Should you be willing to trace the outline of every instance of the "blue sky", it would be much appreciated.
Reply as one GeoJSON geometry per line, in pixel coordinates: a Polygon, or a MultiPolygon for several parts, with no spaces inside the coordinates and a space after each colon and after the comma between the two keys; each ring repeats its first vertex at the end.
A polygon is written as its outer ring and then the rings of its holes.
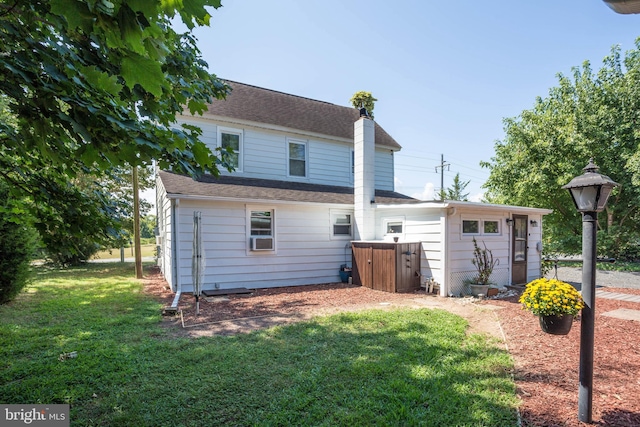
{"type": "MultiPolygon", "coordinates": [[[[503,138],[503,118],[517,116],[524,110],[532,107],[537,96],[544,97],[557,82],[556,73],[570,74],[572,68],[588,60],[596,70],[613,45],[620,45],[623,52],[632,48],[640,32],[640,15],[620,15],[610,10],[602,0],[539,0],[533,1],[479,0],[400,0],[396,1],[362,0],[223,0],[223,7],[212,12],[211,26],[196,31],[200,49],[212,72],[223,78],[347,106],[352,94],[361,90],[370,91],[378,100],[375,107],[375,120],[404,147],[395,158],[397,191],[427,200],[440,186],[440,176],[435,170],[442,154],[449,167],[444,176],[444,188],[449,187],[456,173],[470,183],[467,188],[472,200],[477,200],[489,171],[480,168],[479,162],[493,157],[495,142],[503,138]]],[[[575,159],[582,165],[588,159],[575,159]]]]}

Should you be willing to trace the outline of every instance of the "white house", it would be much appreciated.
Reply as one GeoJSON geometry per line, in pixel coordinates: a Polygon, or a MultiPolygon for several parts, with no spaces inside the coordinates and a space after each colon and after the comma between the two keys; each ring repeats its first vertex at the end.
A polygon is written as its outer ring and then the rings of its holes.
{"type": "Polygon", "coordinates": [[[220,177],[206,176],[197,181],[168,171],[159,171],[157,183],[159,265],[172,290],[186,292],[193,291],[192,267],[194,236],[194,211],[201,217],[201,244],[204,254],[203,289],[258,288],[339,282],[339,266],[352,263],[352,241],[362,241],[411,242],[419,243],[415,275],[423,280],[433,277],[440,285],[441,295],[461,293],[464,279],[472,274],[472,238],[484,242],[501,261],[491,279],[498,284],[523,283],[539,276],[542,216],[550,210],[449,201],[438,203],[420,201],[394,191],[394,154],[401,146],[375,122],[354,109],[234,82],[228,82],[233,89],[227,100],[214,102],[202,117],[183,116],[182,121],[198,125],[203,131],[203,140],[212,147],[230,147],[234,152],[235,172],[223,172],[220,177]]]}

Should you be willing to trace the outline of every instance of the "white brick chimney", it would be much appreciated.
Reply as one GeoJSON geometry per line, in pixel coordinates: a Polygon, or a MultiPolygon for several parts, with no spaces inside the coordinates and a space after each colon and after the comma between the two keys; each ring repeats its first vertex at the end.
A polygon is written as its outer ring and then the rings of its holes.
{"type": "Polygon", "coordinates": [[[355,240],[374,240],[376,235],[375,230],[375,215],[372,203],[375,199],[375,132],[374,121],[366,117],[360,117],[354,124],[354,202],[355,236],[355,240]]]}

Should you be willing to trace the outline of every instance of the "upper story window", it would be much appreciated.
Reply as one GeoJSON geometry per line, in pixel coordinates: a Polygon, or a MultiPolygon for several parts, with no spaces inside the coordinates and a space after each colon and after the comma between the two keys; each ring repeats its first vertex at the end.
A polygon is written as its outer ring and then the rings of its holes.
{"type": "Polygon", "coordinates": [[[289,171],[289,176],[302,177],[307,177],[307,143],[303,141],[288,140],[288,145],[289,171]]]}
{"type": "Polygon", "coordinates": [[[218,146],[225,150],[233,151],[230,157],[230,162],[236,171],[242,171],[242,163],[243,134],[242,130],[219,127],[218,130],[218,146]]]}

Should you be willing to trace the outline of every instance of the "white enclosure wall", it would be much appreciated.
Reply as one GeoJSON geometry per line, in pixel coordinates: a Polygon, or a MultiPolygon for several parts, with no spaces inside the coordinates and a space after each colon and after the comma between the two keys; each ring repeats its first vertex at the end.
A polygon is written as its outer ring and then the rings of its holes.
{"type": "Polygon", "coordinates": [[[476,275],[477,271],[471,261],[473,257],[473,237],[477,241],[480,248],[484,248],[484,243],[491,250],[494,257],[500,260],[494,270],[489,280],[501,288],[512,283],[512,270],[513,254],[512,250],[513,228],[505,220],[515,214],[527,216],[527,282],[540,277],[541,270],[542,244],[542,215],[534,210],[502,210],[498,208],[476,209],[464,209],[458,208],[455,215],[449,216],[447,228],[448,246],[449,283],[448,290],[450,294],[457,295],[465,290],[465,281],[471,279],[476,275]],[[465,235],[462,231],[462,223],[465,220],[497,221],[499,228],[499,233],[495,235],[481,233],[465,235]]]}
{"type": "Polygon", "coordinates": [[[158,256],[158,264],[162,273],[172,290],[176,291],[176,285],[174,281],[172,256],[173,250],[173,244],[172,240],[173,234],[173,229],[172,225],[173,221],[172,212],[173,206],[173,202],[167,197],[165,189],[158,177],[156,191],[156,198],[158,229],[158,233],[157,242],[160,249],[158,256]]]}
{"type": "Polygon", "coordinates": [[[499,260],[499,264],[495,266],[490,280],[498,286],[503,287],[510,284],[511,236],[511,231],[505,220],[509,217],[509,212],[481,209],[464,209],[458,208],[456,213],[447,217],[448,259],[448,277],[447,290],[448,294],[457,295],[466,293],[466,282],[474,278],[477,274],[477,270],[472,263],[474,247],[473,240],[475,238],[480,248],[484,249],[485,245],[487,249],[491,250],[494,258],[499,260]],[[479,220],[481,225],[483,221],[498,221],[499,231],[496,235],[479,233],[471,235],[464,235],[462,227],[463,220],[479,220]]]}
{"type": "Polygon", "coordinates": [[[191,272],[193,212],[200,211],[202,216],[203,246],[206,257],[206,267],[204,276],[203,289],[225,289],[241,287],[256,288],[328,283],[339,281],[339,266],[351,262],[350,237],[332,238],[331,209],[345,210],[343,206],[272,204],[257,204],[233,202],[208,202],[182,199],[177,210],[180,246],[178,252],[178,280],[181,291],[188,292],[192,290],[191,272]],[[275,251],[250,251],[248,212],[252,210],[273,210],[275,251]]]}
{"type": "Polygon", "coordinates": [[[376,240],[392,241],[394,236],[405,242],[422,242],[421,264],[422,284],[429,278],[434,278],[439,284],[444,282],[444,257],[445,249],[444,228],[441,216],[442,209],[412,208],[380,208],[376,210],[376,240]],[[387,234],[387,227],[389,223],[399,223],[403,223],[403,234],[387,234]]]}

